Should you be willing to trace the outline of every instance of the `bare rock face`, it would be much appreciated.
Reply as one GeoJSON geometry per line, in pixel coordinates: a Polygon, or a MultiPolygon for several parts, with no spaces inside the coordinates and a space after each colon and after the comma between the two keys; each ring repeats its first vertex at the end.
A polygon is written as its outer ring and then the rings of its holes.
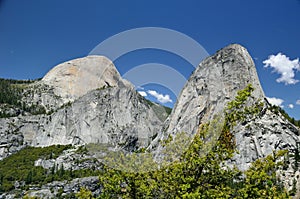
{"type": "Polygon", "coordinates": [[[167,134],[179,132],[185,132],[193,134],[197,132],[200,123],[207,122],[212,119],[215,114],[221,113],[228,102],[234,99],[238,91],[244,89],[248,84],[252,84],[255,89],[254,94],[255,98],[264,98],[264,94],[261,88],[260,84],[253,61],[245,48],[237,44],[233,44],[219,51],[214,55],[202,61],[189,79],[182,91],[174,108],[166,124],[166,130],[167,134]]]}
{"type": "Polygon", "coordinates": [[[89,57],[79,58],[74,60],[68,61],[58,65],[48,72],[42,80],[42,82],[54,88],[54,92],[57,96],[61,96],[65,102],[72,101],[82,96],[88,92],[95,89],[104,87],[117,86],[118,82],[121,78],[118,72],[112,62],[107,58],[103,56],[87,56],[89,57]]]}
{"type": "Polygon", "coordinates": [[[193,73],[185,85],[179,96],[171,114],[165,123],[162,134],[155,139],[150,148],[158,147],[159,140],[163,140],[170,135],[174,135],[180,132],[184,132],[192,135],[196,134],[201,123],[207,123],[216,115],[222,115],[227,103],[234,99],[238,91],[244,89],[247,85],[251,84],[255,89],[253,94],[256,99],[264,99],[264,94],[260,84],[254,63],[247,50],[243,47],[237,44],[232,44],[220,50],[214,55],[209,57],[202,61],[193,73]]]}
{"type": "Polygon", "coordinates": [[[152,109],[146,104],[144,100],[134,89],[129,83],[120,81],[117,87],[108,88],[95,90],[88,93],[75,101],[56,111],[52,115],[39,120],[39,130],[33,130],[37,126],[28,124],[20,128],[24,136],[24,141],[29,143],[34,146],[48,146],[56,144],[83,144],[92,143],[109,144],[113,146],[122,146],[130,148],[129,150],[133,150],[134,148],[145,147],[149,144],[151,136],[158,132],[162,122],[158,118],[152,109]]]}
{"type": "Polygon", "coordinates": [[[140,95],[136,91],[131,83],[122,79],[112,62],[106,58],[101,56],[88,56],[63,63],[54,68],[40,81],[28,86],[27,90],[25,90],[23,100],[26,102],[45,107],[46,112],[35,115],[19,115],[18,117],[4,118],[0,118],[0,160],[28,145],[33,146],[47,146],[59,144],[82,144],[93,143],[106,144],[112,147],[121,147],[129,151],[135,150],[147,146],[151,141],[153,136],[157,134],[161,128],[162,122],[160,118],[145,99],[140,95]]]}

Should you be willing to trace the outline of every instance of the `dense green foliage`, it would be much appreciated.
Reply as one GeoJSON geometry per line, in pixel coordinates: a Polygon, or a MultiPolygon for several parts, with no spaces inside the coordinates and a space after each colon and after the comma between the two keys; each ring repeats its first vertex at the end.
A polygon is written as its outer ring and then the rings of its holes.
{"type": "MultiPolygon", "coordinates": [[[[27,82],[12,80],[0,79],[0,105],[3,104],[14,107],[20,107],[22,106],[21,101],[22,93],[23,91],[21,87],[18,86],[16,86],[27,82]]],[[[11,116],[10,114],[5,112],[6,111],[0,111],[0,117],[7,117],[11,116]]]]}
{"type": "MultiPolygon", "coordinates": [[[[204,145],[203,141],[203,133],[208,129],[204,125],[201,133],[197,134],[190,147],[179,161],[161,169],[146,173],[131,173],[113,169],[106,167],[100,177],[100,181],[103,186],[103,192],[100,198],[193,198],[262,198],[288,198],[288,195],[277,180],[275,170],[282,165],[275,160],[280,156],[284,154],[282,152],[269,156],[265,159],[254,162],[252,166],[245,174],[245,178],[243,178],[243,173],[234,168],[229,168],[224,165],[224,161],[230,158],[233,151],[224,147],[226,145],[222,139],[219,140],[215,148],[205,156],[198,153],[204,145]]],[[[227,139],[225,134],[223,138],[227,139]]]]}
{"type": "Polygon", "coordinates": [[[80,192],[77,193],[76,196],[78,199],[92,199],[93,197],[92,192],[86,189],[86,188],[82,188],[81,187],[80,192]]]}
{"type": "Polygon", "coordinates": [[[54,158],[58,155],[64,150],[71,146],[63,146],[57,145],[59,146],[54,146],[42,148],[27,147],[17,153],[12,155],[5,159],[0,162],[0,185],[1,183],[0,191],[7,191],[13,189],[15,181],[25,181],[27,185],[33,183],[38,183],[41,181],[45,180],[45,172],[43,168],[34,166],[34,161],[40,158],[51,159],[49,158],[54,158]]]}
{"type": "Polygon", "coordinates": [[[1,92],[0,99],[0,104],[4,104],[4,103],[12,105],[20,105],[19,102],[21,98],[22,89],[20,89],[20,87],[14,85],[26,83],[26,82],[21,81],[13,80],[0,79],[0,94],[1,92]]]}
{"type": "MultiPolygon", "coordinates": [[[[254,107],[246,107],[247,100],[251,95],[253,89],[250,84],[247,88],[239,92],[237,97],[230,103],[225,111],[225,119],[220,121],[219,125],[221,133],[215,145],[204,156],[201,152],[207,150],[205,141],[210,135],[209,130],[210,124],[205,124],[201,125],[199,132],[194,138],[188,149],[184,152],[180,159],[157,170],[149,172],[127,172],[127,170],[119,170],[106,167],[103,172],[99,177],[101,183],[103,187],[103,191],[100,198],[213,198],[252,198],[289,198],[288,194],[281,185],[276,176],[276,170],[283,165],[277,160],[287,152],[280,151],[263,159],[255,161],[252,165],[246,172],[242,172],[235,168],[230,168],[226,166],[225,161],[231,158],[235,150],[235,142],[231,131],[233,127],[237,122],[242,121],[251,114],[258,114],[262,105],[259,101],[254,107]]],[[[175,142],[182,138],[182,134],[178,134],[175,138],[169,136],[165,143],[175,142]]],[[[81,194],[85,194],[87,190],[83,190],[81,194]]],[[[154,164],[150,160],[149,164],[154,164]]],[[[135,161],[130,164],[136,164],[135,161]]]]}
{"type": "Polygon", "coordinates": [[[36,80],[21,80],[1,79],[0,77],[0,104],[2,107],[0,106],[0,118],[2,118],[16,116],[22,112],[23,111],[33,114],[39,114],[46,113],[45,107],[34,104],[29,105],[22,102],[22,96],[24,91],[30,83],[34,82],[36,80]],[[18,109],[18,111],[12,113],[8,111],[5,110],[10,108],[14,108],[18,109]]]}
{"type": "Polygon", "coordinates": [[[247,101],[251,96],[251,94],[254,90],[253,86],[250,83],[245,89],[238,91],[237,95],[234,100],[228,103],[228,105],[226,109],[225,110],[226,118],[226,122],[229,126],[234,125],[238,122],[244,122],[248,117],[252,117],[256,115],[261,111],[263,107],[263,103],[260,100],[255,102],[252,106],[247,106],[247,101]]]}
{"type": "Polygon", "coordinates": [[[55,166],[49,170],[45,169],[40,166],[34,166],[34,162],[40,158],[45,159],[54,159],[58,157],[63,151],[70,148],[70,145],[56,145],[42,148],[38,147],[27,147],[23,149],[17,153],[10,156],[1,161],[0,162],[0,193],[12,190],[15,186],[15,182],[18,181],[21,185],[23,181],[26,184],[21,188],[26,189],[31,185],[40,185],[57,180],[70,180],[75,178],[82,177],[90,176],[99,174],[99,172],[88,169],[71,171],[73,170],[65,170],[63,166],[59,166],[59,169],[55,166]]]}

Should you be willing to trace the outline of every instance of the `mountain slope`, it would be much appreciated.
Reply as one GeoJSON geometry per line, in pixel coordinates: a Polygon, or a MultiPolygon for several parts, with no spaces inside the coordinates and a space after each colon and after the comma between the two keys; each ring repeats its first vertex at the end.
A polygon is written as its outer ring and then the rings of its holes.
{"type": "MultiPolygon", "coordinates": [[[[164,147],[159,144],[170,137],[175,137],[177,133],[185,132],[192,135],[197,134],[201,125],[209,122],[216,116],[220,117],[219,123],[225,122],[222,119],[229,102],[235,99],[238,92],[251,84],[254,89],[251,96],[243,107],[249,111],[252,108],[257,108],[258,112],[257,114],[248,113],[248,115],[237,123],[231,131],[235,142],[237,151],[234,156],[228,164],[236,167],[243,171],[248,169],[252,162],[260,158],[264,158],[276,151],[281,150],[289,150],[288,158],[297,156],[294,151],[299,152],[300,134],[300,129],[292,124],[278,112],[273,112],[271,106],[266,99],[258,78],[255,66],[251,57],[245,48],[237,44],[232,44],[220,50],[214,55],[204,60],[198,67],[191,76],[183,89],[171,114],[164,125],[164,130],[160,136],[155,139],[151,146],[158,157],[164,147]]],[[[298,164],[294,158],[289,158],[289,161],[285,162],[287,167],[285,171],[281,171],[281,176],[284,180],[285,186],[290,190],[295,178],[298,187],[300,187],[299,169],[294,166],[298,164]]],[[[214,135],[219,132],[213,132],[214,135]]]]}
{"type": "MultiPolygon", "coordinates": [[[[16,117],[0,118],[0,159],[1,159],[19,150],[23,147],[28,145],[33,146],[48,146],[58,144],[75,144],[98,143],[111,145],[113,147],[123,148],[130,151],[147,146],[150,142],[152,137],[159,132],[162,124],[160,116],[156,114],[147,101],[135,91],[134,86],[129,82],[121,78],[114,65],[107,58],[100,56],[88,56],[63,63],[52,69],[42,80],[27,85],[23,92],[22,103],[43,107],[45,111],[38,114],[33,114],[21,111],[16,117]]],[[[165,110],[162,106],[161,109],[165,110]]]]}

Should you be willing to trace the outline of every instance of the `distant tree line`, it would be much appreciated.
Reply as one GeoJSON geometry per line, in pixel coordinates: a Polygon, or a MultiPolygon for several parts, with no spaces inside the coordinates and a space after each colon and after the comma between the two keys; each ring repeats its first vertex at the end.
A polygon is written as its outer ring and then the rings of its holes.
{"type": "Polygon", "coordinates": [[[13,80],[1,79],[0,80],[0,94],[1,92],[0,99],[0,104],[7,104],[15,106],[21,106],[21,102],[20,102],[22,95],[22,89],[19,89],[21,88],[15,85],[17,84],[30,83],[26,81],[13,80]]]}
{"type": "Polygon", "coordinates": [[[281,107],[273,105],[272,107],[271,105],[271,111],[272,111],[276,114],[278,115],[279,113],[284,117],[290,122],[296,126],[300,127],[300,120],[296,120],[295,118],[289,116],[287,112],[286,114],[286,111],[281,108],[281,107]]]}
{"type": "Polygon", "coordinates": [[[0,118],[11,117],[16,116],[22,113],[23,112],[27,112],[33,114],[42,114],[46,113],[46,111],[44,107],[36,104],[31,104],[29,105],[23,102],[22,101],[22,96],[27,84],[29,84],[37,80],[22,80],[4,79],[0,78],[0,103],[2,110],[0,108],[0,118]],[[8,110],[11,108],[18,109],[17,111],[12,111],[8,110]]]}

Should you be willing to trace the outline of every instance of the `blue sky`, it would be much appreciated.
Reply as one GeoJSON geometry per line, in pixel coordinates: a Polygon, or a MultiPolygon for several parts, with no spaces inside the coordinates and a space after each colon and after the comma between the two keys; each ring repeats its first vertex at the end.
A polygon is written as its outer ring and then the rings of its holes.
{"type": "MultiPolygon", "coordinates": [[[[300,56],[300,40],[299,36],[300,28],[300,0],[254,0],[250,1],[232,0],[223,1],[209,0],[205,1],[193,0],[184,1],[168,0],[88,0],[84,1],[72,0],[53,0],[49,1],[31,0],[24,1],[10,0],[0,0],[0,77],[4,78],[27,79],[41,78],[49,70],[57,64],[74,58],[86,56],[97,45],[109,37],[126,30],[143,27],[160,27],[172,29],[183,33],[194,39],[204,47],[208,53],[212,54],[231,43],[239,43],[246,47],[254,59],[261,82],[266,96],[273,98],[274,103],[280,104],[293,117],[300,120],[300,106],[296,103],[300,98],[300,81],[300,72],[297,65],[297,61],[291,62],[300,56]],[[269,64],[268,68],[263,66],[269,64]]],[[[129,53],[119,58],[115,63],[122,74],[138,64],[156,62],[171,66],[181,71],[185,76],[189,76],[193,68],[183,60],[172,54],[158,50],[147,50],[129,53]]],[[[167,106],[172,106],[177,97],[161,85],[145,85],[144,89],[150,99],[155,100],[158,96],[167,106]]]]}

